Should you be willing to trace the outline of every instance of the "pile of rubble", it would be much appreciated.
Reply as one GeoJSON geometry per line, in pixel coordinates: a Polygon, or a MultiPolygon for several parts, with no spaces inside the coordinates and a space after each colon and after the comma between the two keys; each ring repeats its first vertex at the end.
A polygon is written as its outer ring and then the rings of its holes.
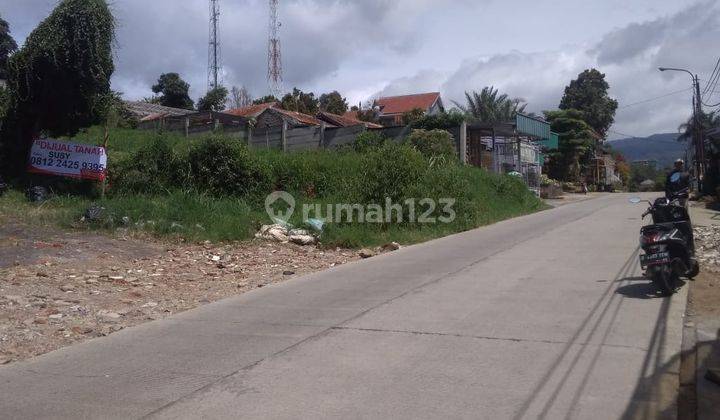
{"type": "Polygon", "coordinates": [[[706,227],[700,226],[696,226],[694,230],[697,258],[701,265],[702,269],[715,273],[720,272],[720,225],[715,225],[706,227]]]}

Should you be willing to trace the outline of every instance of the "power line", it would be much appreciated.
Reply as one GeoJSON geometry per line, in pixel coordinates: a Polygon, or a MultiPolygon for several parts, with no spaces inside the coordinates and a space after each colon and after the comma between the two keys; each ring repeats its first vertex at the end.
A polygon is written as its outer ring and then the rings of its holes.
{"type": "Polygon", "coordinates": [[[705,88],[702,93],[702,95],[704,95],[710,90],[711,90],[710,86],[713,85],[712,90],[714,90],[718,82],[718,78],[720,77],[720,58],[718,58],[714,69],[710,77],[710,81],[706,84],[705,88]]]}
{"type": "Polygon", "coordinates": [[[711,75],[710,80],[707,84],[702,94],[703,95],[704,95],[710,91],[714,91],[715,87],[716,87],[718,82],[718,78],[720,78],[720,58],[719,58],[711,75]]]}
{"type": "Polygon", "coordinates": [[[714,104],[708,104],[703,101],[701,101],[701,102],[704,106],[712,108],[720,106],[720,103],[714,104]]]}
{"type": "Polygon", "coordinates": [[[615,130],[609,129],[608,131],[614,134],[622,136],[626,138],[633,138],[640,139],[644,137],[642,137],[636,136],[619,132],[615,130]]]}
{"type": "Polygon", "coordinates": [[[651,98],[633,103],[629,104],[623,106],[618,108],[618,110],[646,103],[661,99],[681,93],[683,93],[693,89],[694,88],[687,88],[685,89],[668,93],[660,96],[651,98]]]}

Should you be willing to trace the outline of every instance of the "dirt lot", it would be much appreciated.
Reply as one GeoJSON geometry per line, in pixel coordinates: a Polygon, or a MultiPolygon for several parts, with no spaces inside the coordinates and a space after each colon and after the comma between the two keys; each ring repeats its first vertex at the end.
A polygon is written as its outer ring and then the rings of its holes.
{"type": "Polygon", "coordinates": [[[690,285],[689,296],[685,325],[689,332],[684,334],[684,345],[691,346],[693,350],[683,360],[681,372],[683,378],[683,396],[680,400],[682,418],[720,418],[720,386],[708,380],[706,376],[709,370],[717,368],[720,373],[720,342],[717,335],[720,330],[720,225],[720,213],[701,203],[693,209],[693,221],[696,226],[696,235],[697,255],[701,265],[701,273],[690,285]]]}
{"type": "Polygon", "coordinates": [[[95,337],[107,335],[125,328],[161,318],[230,296],[307,273],[326,269],[358,258],[355,250],[320,250],[316,248],[260,241],[224,245],[204,244],[170,244],[144,239],[115,238],[80,232],[67,232],[45,228],[32,228],[6,219],[0,222],[0,365],[28,358],[95,337]]]}
{"type": "Polygon", "coordinates": [[[695,280],[692,286],[689,307],[690,314],[700,316],[709,319],[720,319],[720,225],[708,223],[709,219],[702,221],[695,228],[695,233],[697,256],[701,266],[701,273],[695,280]]]}

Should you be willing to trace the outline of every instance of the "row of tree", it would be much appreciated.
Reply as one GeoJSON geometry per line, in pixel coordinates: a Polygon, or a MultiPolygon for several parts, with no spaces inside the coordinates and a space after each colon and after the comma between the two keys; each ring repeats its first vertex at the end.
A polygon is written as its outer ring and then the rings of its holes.
{"type": "MultiPolygon", "coordinates": [[[[605,75],[594,69],[584,71],[565,88],[564,94],[557,110],[543,111],[543,117],[551,126],[551,130],[559,134],[559,149],[550,153],[548,167],[550,178],[566,181],[579,181],[583,174],[583,170],[589,166],[596,152],[609,153],[608,147],[601,144],[613,123],[618,103],[608,95],[609,85],[605,79],[605,75]]],[[[491,124],[512,121],[518,113],[526,113],[527,104],[525,100],[502,94],[495,87],[484,87],[480,92],[466,92],[466,104],[453,102],[469,121],[491,124]]],[[[616,154],[616,160],[623,161],[622,157],[616,154]]],[[[623,165],[622,172],[626,169],[623,165]]]]}
{"type": "MultiPolygon", "coordinates": [[[[29,36],[24,46],[19,51],[10,34],[7,22],[0,20],[0,78],[7,79],[7,89],[0,89],[0,116],[4,117],[0,139],[0,151],[6,155],[25,156],[32,138],[43,132],[53,136],[72,136],[81,128],[104,121],[120,101],[120,95],[110,90],[110,79],[114,69],[111,50],[115,22],[105,0],[63,0],[56,8],[29,36]]],[[[608,85],[603,74],[592,68],[583,72],[566,87],[558,110],[546,111],[543,117],[551,124],[552,130],[560,134],[560,149],[551,155],[550,174],[555,179],[577,181],[613,122],[618,103],[608,96],[608,85]]],[[[252,103],[279,102],[284,109],[310,114],[320,111],[342,114],[349,108],[346,98],[336,91],[320,95],[295,89],[281,98],[264,97],[253,100],[247,89],[217,87],[198,100],[196,109],[221,111],[227,107],[242,107],[252,103]]],[[[477,92],[467,92],[465,104],[456,103],[458,109],[452,119],[459,113],[469,120],[490,123],[512,120],[517,112],[525,112],[527,105],[523,99],[509,97],[491,86],[477,92]]],[[[151,87],[155,96],[146,100],[172,107],[193,109],[196,105],[189,95],[190,86],[176,73],[166,73],[151,87]]],[[[353,107],[362,120],[377,120],[377,112],[371,105],[363,110],[353,107]]],[[[407,117],[413,121],[422,118],[422,111],[407,117]]],[[[22,164],[23,159],[5,159],[11,162],[22,164]]]]}
{"type": "Polygon", "coordinates": [[[212,89],[197,101],[197,108],[190,96],[190,85],[181,78],[179,73],[163,73],[156,84],[152,86],[152,90],[155,95],[144,100],[148,102],[155,103],[170,107],[185,109],[196,109],[200,111],[222,111],[228,108],[240,108],[254,104],[273,102],[279,102],[282,109],[309,114],[315,114],[319,111],[323,111],[341,115],[348,111],[349,107],[347,100],[337,90],[316,97],[312,92],[307,93],[295,88],[292,92],[287,94],[280,99],[273,96],[266,96],[254,99],[244,86],[239,88],[234,86],[229,92],[227,88],[220,86],[212,89]]]}

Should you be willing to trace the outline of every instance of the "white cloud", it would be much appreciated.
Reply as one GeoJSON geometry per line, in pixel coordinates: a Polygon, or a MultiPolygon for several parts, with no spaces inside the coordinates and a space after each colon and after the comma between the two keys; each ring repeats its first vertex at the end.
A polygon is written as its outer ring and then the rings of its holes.
{"type": "MultiPolygon", "coordinates": [[[[720,7],[708,1],[691,6],[672,15],[640,23],[634,23],[611,31],[597,43],[566,46],[561,50],[529,53],[518,51],[465,60],[458,68],[445,77],[437,76],[436,85],[440,86],[448,104],[452,100],[463,101],[465,91],[476,90],[492,85],[513,97],[520,97],[529,103],[528,110],[536,112],[557,107],[563,94],[564,87],[584,69],[595,67],[605,74],[611,86],[610,94],[621,102],[613,130],[634,135],[646,135],[658,132],[673,132],[691,113],[691,90],[636,106],[623,106],[690,87],[690,77],[684,74],[659,73],[657,66],[681,66],[704,72],[707,79],[720,51],[714,48],[720,38],[720,7]]],[[[428,71],[421,71],[414,77],[405,77],[389,83],[382,91],[401,94],[414,91],[411,81],[417,78],[423,80],[423,86],[432,86],[433,81],[427,79],[428,71]]]]}
{"type": "MultiPolygon", "coordinates": [[[[597,67],[607,74],[612,94],[624,104],[688,87],[687,76],[660,74],[654,69],[658,65],[693,67],[706,79],[720,51],[714,50],[720,29],[717,6],[712,2],[698,3],[694,0],[558,0],[554,2],[481,0],[282,0],[280,13],[286,86],[322,92],[338,89],[354,103],[377,93],[388,94],[442,90],[449,104],[451,99],[462,100],[464,91],[494,85],[510,95],[525,98],[535,112],[558,105],[564,86],[584,68],[597,67]]],[[[162,72],[177,71],[190,82],[194,99],[202,95],[206,84],[208,13],[207,0],[112,0],[112,8],[118,20],[116,66],[113,87],[136,99],[149,95],[151,85],[162,72]]],[[[267,0],[221,0],[221,35],[226,84],[245,84],[257,97],[266,93],[267,0]]],[[[646,105],[620,110],[615,129],[635,135],[674,129],[689,112],[689,96],[678,95],[646,105]]],[[[9,21],[14,34],[21,40],[52,10],[57,0],[0,0],[0,14],[9,21]]]]}

